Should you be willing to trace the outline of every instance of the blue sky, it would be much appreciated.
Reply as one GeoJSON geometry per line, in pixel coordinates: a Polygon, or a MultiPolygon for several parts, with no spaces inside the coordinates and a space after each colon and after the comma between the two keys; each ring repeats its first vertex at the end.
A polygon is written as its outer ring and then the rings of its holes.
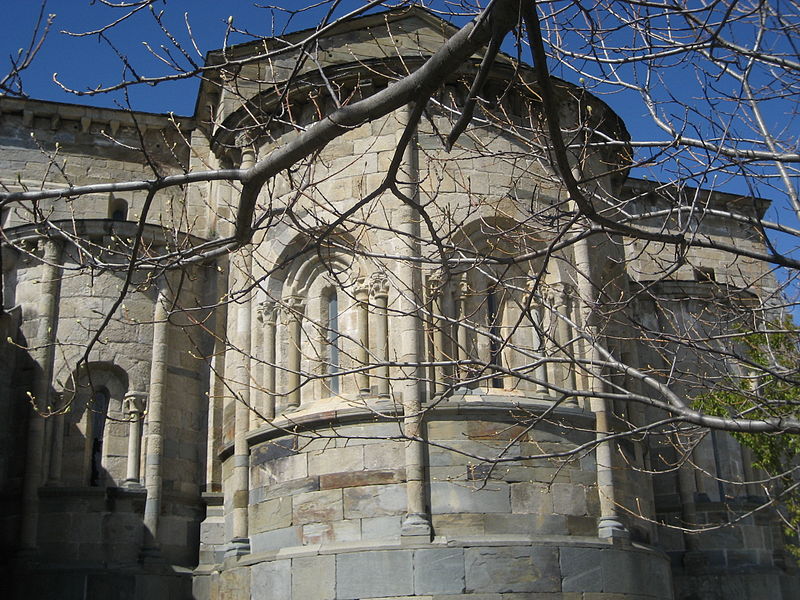
{"type": "MultiPolygon", "coordinates": [[[[45,11],[56,15],[50,34],[34,64],[23,76],[24,90],[32,98],[112,107],[124,105],[125,100],[122,94],[77,97],[62,91],[52,80],[54,72],[63,84],[81,90],[119,81],[124,71],[115,51],[123,53],[146,75],[171,72],[147,52],[143,41],[155,48],[171,44],[146,9],[118,27],[109,35],[110,44],[95,37],[76,37],[68,35],[63,31],[82,32],[104,25],[124,14],[123,10],[103,6],[92,0],[47,0],[45,11]]],[[[200,55],[224,45],[227,20],[232,15],[234,24],[253,35],[232,35],[228,43],[248,41],[255,36],[268,36],[286,29],[289,15],[281,11],[254,6],[252,0],[161,0],[155,4],[157,11],[164,10],[164,24],[196,61],[202,62],[190,39],[187,29],[187,19],[200,55]]],[[[190,80],[185,82],[130,88],[129,99],[133,109],[156,112],[174,112],[180,115],[190,115],[193,111],[198,81],[190,80]]],[[[40,6],[39,0],[2,0],[3,16],[8,24],[0,38],[0,70],[7,68],[9,57],[28,45],[40,6]]],[[[664,139],[646,115],[644,106],[637,94],[605,88],[589,88],[597,93],[622,116],[636,139],[664,139]]],[[[665,98],[682,94],[691,101],[691,94],[706,83],[697,81],[691,63],[662,70],[665,98]]],[[[697,165],[672,163],[669,168],[680,172],[694,185],[718,185],[725,191],[746,194],[751,191],[743,178],[719,177],[716,181],[691,178],[694,170],[703,171],[702,162],[697,165]]],[[[772,217],[789,224],[796,223],[796,216],[786,210],[787,200],[781,192],[753,180],[757,185],[755,192],[773,200],[772,217]]],[[[325,9],[319,8],[311,12],[295,15],[288,23],[289,31],[318,25],[325,9]]],[[[551,63],[554,74],[578,84],[578,74],[551,63]]],[[[788,236],[775,238],[784,252],[795,252],[797,241],[788,236]]],[[[364,4],[360,0],[342,0],[337,16],[364,4]]],[[[659,179],[670,176],[666,170],[651,172],[640,169],[634,174],[659,179]]],[[[704,117],[713,115],[708,106],[701,106],[694,120],[702,128],[704,117]]],[[[278,0],[273,2],[256,2],[264,6],[268,4],[296,7],[303,3],[296,0],[278,0]]],[[[779,103],[772,108],[770,117],[780,120],[783,104],[779,103]]],[[[439,0],[430,0],[429,5],[435,8],[446,6],[439,0]]]]}

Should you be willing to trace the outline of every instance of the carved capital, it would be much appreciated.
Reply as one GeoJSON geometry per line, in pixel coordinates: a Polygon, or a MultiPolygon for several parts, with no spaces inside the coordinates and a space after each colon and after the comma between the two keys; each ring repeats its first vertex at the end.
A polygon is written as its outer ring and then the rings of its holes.
{"type": "Polygon", "coordinates": [[[376,272],[371,277],[370,286],[371,284],[371,292],[373,297],[386,299],[388,298],[389,282],[384,272],[376,272]]]}
{"type": "Polygon", "coordinates": [[[289,321],[294,320],[300,320],[304,314],[305,304],[303,300],[300,296],[290,296],[284,299],[283,304],[284,313],[289,321]]]}
{"type": "Polygon", "coordinates": [[[136,391],[129,391],[125,396],[123,402],[123,410],[130,416],[131,420],[138,420],[138,419],[144,411],[145,403],[146,405],[147,393],[136,391]]]}
{"type": "Polygon", "coordinates": [[[354,294],[355,298],[357,302],[363,303],[367,303],[369,299],[370,286],[366,278],[360,277],[355,281],[354,294]]]}
{"type": "Polygon", "coordinates": [[[277,319],[277,304],[275,301],[270,300],[264,301],[258,304],[257,309],[257,318],[261,323],[274,324],[277,319]]]}

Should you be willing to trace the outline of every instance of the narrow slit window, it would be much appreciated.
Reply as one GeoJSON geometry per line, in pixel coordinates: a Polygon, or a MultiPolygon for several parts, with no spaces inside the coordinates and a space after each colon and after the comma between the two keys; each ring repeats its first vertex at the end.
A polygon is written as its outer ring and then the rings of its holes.
{"type": "MultiPolygon", "coordinates": [[[[500,351],[501,345],[499,340],[500,334],[500,327],[498,321],[498,305],[495,288],[491,288],[486,296],[487,312],[487,324],[489,332],[490,367],[494,373],[498,373],[496,367],[500,366],[500,351]]],[[[496,388],[503,388],[502,378],[499,376],[493,376],[491,380],[491,387],[496,388]]]]}
{"type": "Polygon", "coordinates": [[[112,197],[109,204],[109,219],[116,221],[123,221],[127,220],[128,202],[121,198],[112,197]]]}
{"type": "Polygon", "coordinates": [[[339,313],[337,292],[333,291],[328,295],[327,308],[328,317],[327,330],[328,357],[327,366],[328,386],[332,394],[339,394],[339,379],[338,374],[340,370],[339,359],[339,340],[340,336],[339,325],[339,313]]]}
{"type": "Polygon", "coordinates": [[[91,419],[92,419],[91,436],[91,455],[90,486],[98,487],[103,479],[102,466],[103,444],[105,429],[107,411],[110,398],[110,394],[106,388],[103,387],[96,390],[93,397],[91,419]]]}

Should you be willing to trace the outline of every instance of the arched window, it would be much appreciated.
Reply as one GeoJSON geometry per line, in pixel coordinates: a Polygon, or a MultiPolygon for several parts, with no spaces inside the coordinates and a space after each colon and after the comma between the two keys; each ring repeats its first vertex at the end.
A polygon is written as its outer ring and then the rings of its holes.
{"type": "Polygon", "coordinates": [[[112,486],[122,483],[126,476],[126,470],[129,424],[123,411],[123,402],[128,389],[128,377],[125,371],[116,365],[106,362],[96,362],[82,368],[71,377],[64,390],[65,403],[72,408],[65,417],[62,456],[61,481],[67,486],[79,486],[88,485],[97,487],[112,486]]]}
{"type": "Polygon", "coordinates": [[[105,431],[106,419],[110,397],[110,394],[107,388],[104,386],[98,388],[94,391],[91,409],[92,410],[90,435],[91,437],[91,452],[90,485],[95,487],[100,485],[104,478],[102,470],[103,454],[103,443],[105,431]]]}

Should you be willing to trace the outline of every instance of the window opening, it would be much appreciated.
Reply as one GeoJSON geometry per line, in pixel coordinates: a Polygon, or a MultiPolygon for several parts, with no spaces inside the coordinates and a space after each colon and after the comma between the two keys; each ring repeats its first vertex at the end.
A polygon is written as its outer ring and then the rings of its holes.
{"type": "Polygon", "coordinates": [[[110,395],[107,388],[103,387],[96,390],[93,397],[92,407],[91,450],[91,462],[90,485],[94,487],[99,486],[101,480],[102,458],[104,432],[110,395]]]}
{"type": "Polygon", "coordinates": [[[109,218],[115,221],[123,221],[127,220],[128,204],[123,198],[112,198],[110,202],[109,211],[109,218]]]}
{"type": "Polygon", "coordinates": [[[328,295],[327,312],[328,316],[327,331],[328,355],[327,368],[328,382],[328,386],[332,394],[339,394],[339,377],[336,375],[340,372],[339,357],[339,340],[340,336],[339,327],[339,314],[337,293],[333,291],[328,295]]]}
{"type": "MultiPolygon", "coordinates": [[[[501,345],[499,340],[500,334],[500,327],[498,321],[498,305],[495,288],[493,286],[487,294],[486,298],[487,308],[487,323],[489,332],[490,366],[496,374],[500,363],[500,352],[501,345]]],[[[496,388],[503,388],[502,378],[498,376],[493,376],[491,380],[491,387],[496,388]]]]}

